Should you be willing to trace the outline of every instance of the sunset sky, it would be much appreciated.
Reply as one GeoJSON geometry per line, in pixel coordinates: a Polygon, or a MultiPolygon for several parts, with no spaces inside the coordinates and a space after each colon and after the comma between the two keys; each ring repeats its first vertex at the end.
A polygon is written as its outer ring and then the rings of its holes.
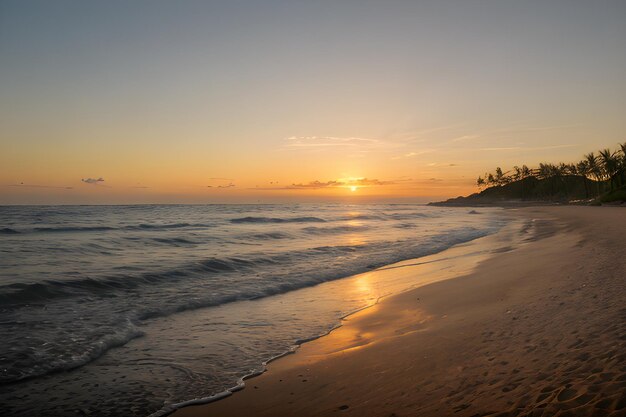
{"type": "Polygon", "coordinates": [[[0,0],[0,204],[281,202],[288,201],[425,201],[475,192],[475,178],[496,166],[578,161],[585,153],[626,141],[626,1],[296,1],[57,1],[0,0]]]}

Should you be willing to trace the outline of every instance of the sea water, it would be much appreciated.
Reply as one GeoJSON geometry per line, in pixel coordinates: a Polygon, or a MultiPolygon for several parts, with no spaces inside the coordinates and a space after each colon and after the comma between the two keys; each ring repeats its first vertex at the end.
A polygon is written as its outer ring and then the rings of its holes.
{"type": "Polygon", "coordinates": [[[371,304],[392,290],[388,283],[378,282],[367,288],[342,284],[343,278],[399,261],[437,253],[458,244],[496,232],[506,223],[499,209],[474,210],[413,205],[149,205],[123,206],[0,206],[0,414],[15,416],[132,415],[144,416],[169,410],[173,404],[212,396],[236,385],[243,376],[263,370],[263,362],[292,349],[295,344],[327,332],[347,313],[371,304]],[[333,281],[332,289],[318,284],[333,281]]]}

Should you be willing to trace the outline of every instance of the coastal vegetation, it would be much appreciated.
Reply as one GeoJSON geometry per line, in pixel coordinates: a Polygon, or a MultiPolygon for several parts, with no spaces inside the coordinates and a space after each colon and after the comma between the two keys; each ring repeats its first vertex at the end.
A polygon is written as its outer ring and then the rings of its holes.
{"type": "Polygon", "coordinates": [[[608,148],[595,152],[587,153],[580,161],[568,163],[557,163],[541,162],[537,167],[516,166],[505,172],[501,167],[497,167],[494,172],[488,172],[478,177],[476,184],[481,191],[472,195],[448,200],[442,204],[451,205],[492,204],[507,201],[535,201],[569,203],[582,203],[597,204],[626,201],[626,142],[619,145],[618,149],[614,150],[608,148]]]}

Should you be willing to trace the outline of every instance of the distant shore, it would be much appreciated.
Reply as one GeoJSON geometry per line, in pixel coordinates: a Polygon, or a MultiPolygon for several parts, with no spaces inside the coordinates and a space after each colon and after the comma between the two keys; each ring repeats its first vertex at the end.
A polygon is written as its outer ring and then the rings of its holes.
{"type": "Polygon", "coordinates": [[[459,274],[458,278],[438,282],[385,299],[376,306],[349,317],[341,328],[326,336],[304,345],[295,353],[270,364],[268,372],[246,382],[246,389],[222,400],[209,404],[182,408],[172,415],[179,417],[202,416],[400,416],[577,415],[625,415],[626,411],[626,309],[622,306],[625,297],[626,247],[623,232],[626,228],[626,211],[621,207],[540,207],[514,209],[513,215],[532,220],[538,231],[521,246],[505,250],[486,259],[472,272],[459,274]]]}

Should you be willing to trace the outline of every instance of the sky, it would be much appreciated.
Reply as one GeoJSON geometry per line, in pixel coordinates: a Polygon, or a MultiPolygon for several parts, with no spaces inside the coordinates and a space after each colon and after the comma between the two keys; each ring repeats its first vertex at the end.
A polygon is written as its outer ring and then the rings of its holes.
{"type": "Polygon", "coordinates": [[[585,153],[626,142],[626,2],[565,0],[353,1],[65,1],[0,0],[0,204],[75,204],[281,202],[315,201],[370,202],[420,202],[473,193],[477,176],[501,166],[505,171],[515,165],[580,161],[585,153]]]}

